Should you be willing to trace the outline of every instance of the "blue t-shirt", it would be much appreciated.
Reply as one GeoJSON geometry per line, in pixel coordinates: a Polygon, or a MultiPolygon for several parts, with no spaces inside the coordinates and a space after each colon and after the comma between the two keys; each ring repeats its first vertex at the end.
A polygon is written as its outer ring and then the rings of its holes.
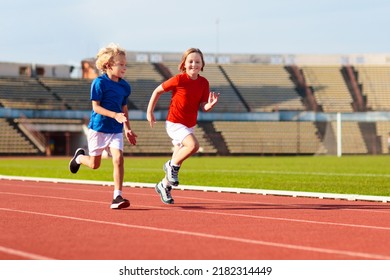
{"type": "MultiPolygon", "coordinates": [[[[94,79],[91,86],[91,93],[90,100],[99,101],[101,106],[106,109],[114,112],[121,113],[122,111],[122,107],[127,104],[128,99],[131,93],[131,88],[129,83],[122,79],[117,82],[111,80],[106,73],[94,79]]],[[[114,118],[108,117],[98,114],[92,109],[90,121],[88,127],[93,130],[104,133],[121,133],[123,130],[123,124],[117,122],[114,118]]]]}

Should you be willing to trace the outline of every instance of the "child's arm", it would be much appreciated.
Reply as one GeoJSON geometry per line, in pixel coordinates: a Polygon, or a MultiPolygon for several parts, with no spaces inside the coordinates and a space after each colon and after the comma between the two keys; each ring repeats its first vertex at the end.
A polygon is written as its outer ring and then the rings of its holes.
{"type": "Polygon", "coordinates": [[[131,128],[129,118],[128,109],[127,105],[123,105],[125,106],[122,106],[122,111],[125,117],[126,117],[126,121],[122,123],[124,124],[124,130],[126,138],[132,145],[135,145],[136,143],[137,134],[134,133],[131,128]]]}
{"type": "Polygon", "coordinates": [[[113,118],[120,123],[123,123],[127,121],[127,119],[124,113],[118,113],[106,109],[100,105],[100,101],[92,100],[92,103],[93,111],[97,113],[98,114],[112,118],[113,118]]]}
{"type": "Polygon", "coordinates": [[[162,85],[159,85],[153,92],[149,101],[148,107],[147,110],[147,120],[148,120],[151,127],[153,127],[156,122],[154,114],[154,110],[160,96],[160,95],[164,93],[164,89],[163,89],[162,85]]]}

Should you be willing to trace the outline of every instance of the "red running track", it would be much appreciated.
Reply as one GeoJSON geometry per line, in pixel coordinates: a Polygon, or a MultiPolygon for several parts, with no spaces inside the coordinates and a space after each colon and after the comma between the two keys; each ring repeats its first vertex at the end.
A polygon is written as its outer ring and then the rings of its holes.
{"type": "Polygon", "coordinates": [[[292,197],[177,190],[172,191],[175,205],[164,205],[153,188],[124,188],[124,196],[132,201],[129,209],[111,210],[112,187],[94,185],[8,180],[0,180],[0,260],[32,259],[89,260],[331,260],[390,259],[390,203],[337,200],[325,200],[314,198],[296,198],[292,197]]]}

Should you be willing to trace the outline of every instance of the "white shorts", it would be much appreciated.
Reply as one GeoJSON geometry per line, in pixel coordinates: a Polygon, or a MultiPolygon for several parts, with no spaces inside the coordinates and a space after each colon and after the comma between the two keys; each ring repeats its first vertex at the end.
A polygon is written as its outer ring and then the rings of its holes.
{"type": "Polygon", "coordinates": [[[166,121],[166,130],[168,134],[168,135],[172,140],[172,144],[175,145],[181,146],[183,141],[189,134],[193,134],[194,133],[194,129],[195,127],[188,128],[188,127],[182,124],[169,122],[170,121],[166,121]]]}
{"type": "Polygon", "coordinates": [[[123,151],[123,147],[124,143],[123,138],[123,133],[110,134],[106,133],[98,132],[91,129],[89,129],[88,132],[88,145],[89,155],[92,156],[99,156],[106,150],[110,155],[110,149],[108,148],[114,148],[123,151]]]}

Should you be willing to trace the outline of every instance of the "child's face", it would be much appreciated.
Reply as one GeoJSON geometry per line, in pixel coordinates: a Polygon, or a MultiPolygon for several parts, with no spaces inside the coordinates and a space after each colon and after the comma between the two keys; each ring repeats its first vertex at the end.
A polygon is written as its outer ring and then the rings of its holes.
{"type": "Polygon", "coordinates": [[[186,72],[190,77],[195,78],[197,77],[203,66],[203,65],[200,53],[193,52],[195,53],[191,53],[187,56],[184,67],[185,67],[186,71],[186,72]]]}
{"type": "Polygon", "coordinates": [[[115,64],[111,65],[111,69],[108,70],[111,71],[111,75],[114,77],[121,78],[123,78],[125,74],[127,68],[126,67],[126,56],[123,55],[119,55],[114,58],[114,63],[115,64]]]}

